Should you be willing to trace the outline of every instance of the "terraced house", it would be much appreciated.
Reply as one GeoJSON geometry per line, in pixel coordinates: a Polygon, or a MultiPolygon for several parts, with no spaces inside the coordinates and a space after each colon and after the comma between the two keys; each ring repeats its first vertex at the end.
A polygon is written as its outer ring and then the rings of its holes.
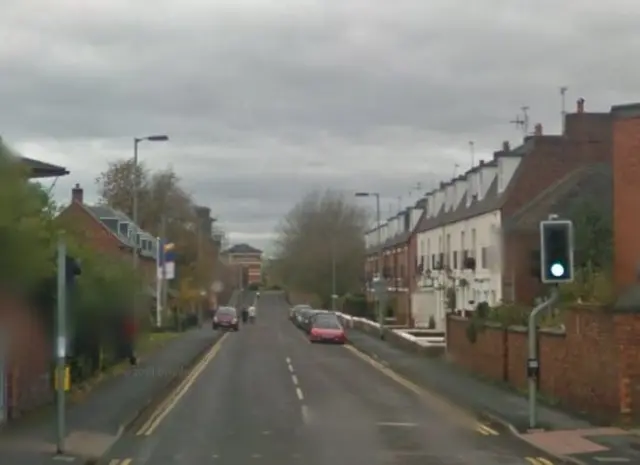
{"type": "MultiPolygon", "coordinates": [[[[531,302],[541,291],[539,280],[531,274],[538,247],[535,225],[549,213],[564,214],[553,209],[565,204],[562,199],[575,194],[577,188],[586,189],[590,179],[607,183],[607,166],[611,165],[612,121],[610,113],[588,113],[584,111],[584,100],[579,99],[575,112],[566,115],[563,134],[544,135],[541,125],[536,125],[533,134],[525,137],[521,145],[512,149],[507,141],[488,161],[482,161],[462,175],[440,184],[439,188],[425,194],[423,201],[425,207],[415,228],[408,236],[400,235],[386,223],[381,226],[384,252],[397,249],[393,238],[407,245],[406,255],[412,275],[405,288],[411,290],[411,297],[402,301],[408,302],[410,317],[406,319],[417,326],[426,326],[432,318],[438,329],[444,329],[446,311],[472,311],[482,301],[494,306],[504,301],[531,302]]],[[[374,257],[370,255],[367,265],[368,274],[376,271],[374,257]]],[[[378,235],[375,229],[367,233],[368,245],[378,235]]]]}
{"type": "Polygon", "coordinates": [[[412,323],[411,306],[411,296],[415,283],[415,230],[424,210],[424,201],[419,201],[414,205],[403,210],[386,220],[380,227],[380,239],[378,243],[378,230],[375,228],[367,232],[365,238],[367,249],[367,258],[365,268],[368,300],[375,300],[372,284],[374,279],[380,276],[386,280],[389,297],[389,311],[386,316],[394,319],[396,324],[408,325],[412,323]]]}

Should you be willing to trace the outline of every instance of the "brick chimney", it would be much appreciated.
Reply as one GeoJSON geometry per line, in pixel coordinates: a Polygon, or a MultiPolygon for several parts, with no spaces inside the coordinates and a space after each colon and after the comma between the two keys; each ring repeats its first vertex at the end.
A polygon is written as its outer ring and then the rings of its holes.
{"type": "Polygon", "coordinates": [[[630,104],[611,107],[611,115],[613,122],[612,166],[613,170],[613,220],[614,242],[614,280],[618,293],[638,282],[638,274],[640,263],[640,243],[638,236],[640,229],[640,217],[637,203],[640,196],[640,163],[638,163],[638,153],[640,149],[640,103],[630,104]]]}
{"type": "Polygon", "coordinates": [[[72,190],[72,202],[76,202],[82,204],[83,202],[83,190],[79,184],[77,183],[73,189],[72,190]]]}
{"type": "Polygon", "coordinates": [[[537,123],[534,127],[534,136],[542,136],[543,134],[543,128],[541,124],[539,123],[537,123]]]}
{"type": "Polygon", "coordinates": [[[584,113],[584,105],[585,101],[584,98],[581,98],[577,100],[577,113],[581,113],[580,114],[584,113]]]}
{"type": "Polygon", "coordinates": [[[509,141],[503,141],[502,148],[503,151],[505,152],[509,152],[510,150],[510,146],[509,141]]]}

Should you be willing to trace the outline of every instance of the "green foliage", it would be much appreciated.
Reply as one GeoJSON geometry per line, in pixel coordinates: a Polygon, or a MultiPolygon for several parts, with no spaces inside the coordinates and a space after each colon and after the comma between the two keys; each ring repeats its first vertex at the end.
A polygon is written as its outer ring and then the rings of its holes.
{"type": "Polygon", "coordinates": [[[0,143],[0,247],[0,286],[26,298],[39,309],[40,315],[53,337],[57,290],[56,267],[56,244],[61,234],[67,244],[68,254],[81,262],[82,273],[68,290],[69,333],[72,339],[72,374],[75,381],[82,380],[99,369],[122,358],[123,326],[122,318],[127,311],[131,309],[135,293],[141,289],[141,282],[134,274],[129,261],[123,262],[120,258],[101,254],[89,248],[82,231],[74,230],[73,225],[63,224],[55,217],[56,207],[41,186],[28,180],[28,172],[13,158],[11,152],[0,143]]]}
{"type": "Polygon", "coordinates": [[[349,315],[362,318],[366,318],[371,320],[375,319],[374,303],[368,302],[365,294],[353,294],[351,293],[344,296],[341,307],[343,312],[349,315]]]}
{"type": "Polygon", "coordinates": [[[0,221],[0,242],[3,248],[0,258],[0,285],[14,291],[29,293],[41,280],[53,274],[52,216],[48,197],[38,184],[28,183],[26,170],[10,158],[10,151],[0,143],[0,221]]]}

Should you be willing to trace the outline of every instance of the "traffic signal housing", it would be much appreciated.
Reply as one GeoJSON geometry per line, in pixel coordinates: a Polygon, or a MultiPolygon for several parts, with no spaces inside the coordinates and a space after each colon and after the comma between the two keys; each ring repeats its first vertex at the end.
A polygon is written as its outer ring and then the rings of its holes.
{"type": "Polygon", "coordinates": [[[574,276],[573,223],[569,220],[547,220],[540,223],[541,257],[541,282],[549,284],[555,284],[573,282],[574,276]]]}

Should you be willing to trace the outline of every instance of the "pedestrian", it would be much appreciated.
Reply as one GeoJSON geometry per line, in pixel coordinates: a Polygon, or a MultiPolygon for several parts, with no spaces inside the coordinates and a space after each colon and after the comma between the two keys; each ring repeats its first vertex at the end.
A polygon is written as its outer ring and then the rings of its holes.
{"type": "Polygon", "coordinates": [[[127,356],[131,365],[137,365],[137,358],[135,354],[134,348],[137,330],[137,326],[133,317],[126,317],[125,322],[124,329],[126,341],[127,356]]]}

